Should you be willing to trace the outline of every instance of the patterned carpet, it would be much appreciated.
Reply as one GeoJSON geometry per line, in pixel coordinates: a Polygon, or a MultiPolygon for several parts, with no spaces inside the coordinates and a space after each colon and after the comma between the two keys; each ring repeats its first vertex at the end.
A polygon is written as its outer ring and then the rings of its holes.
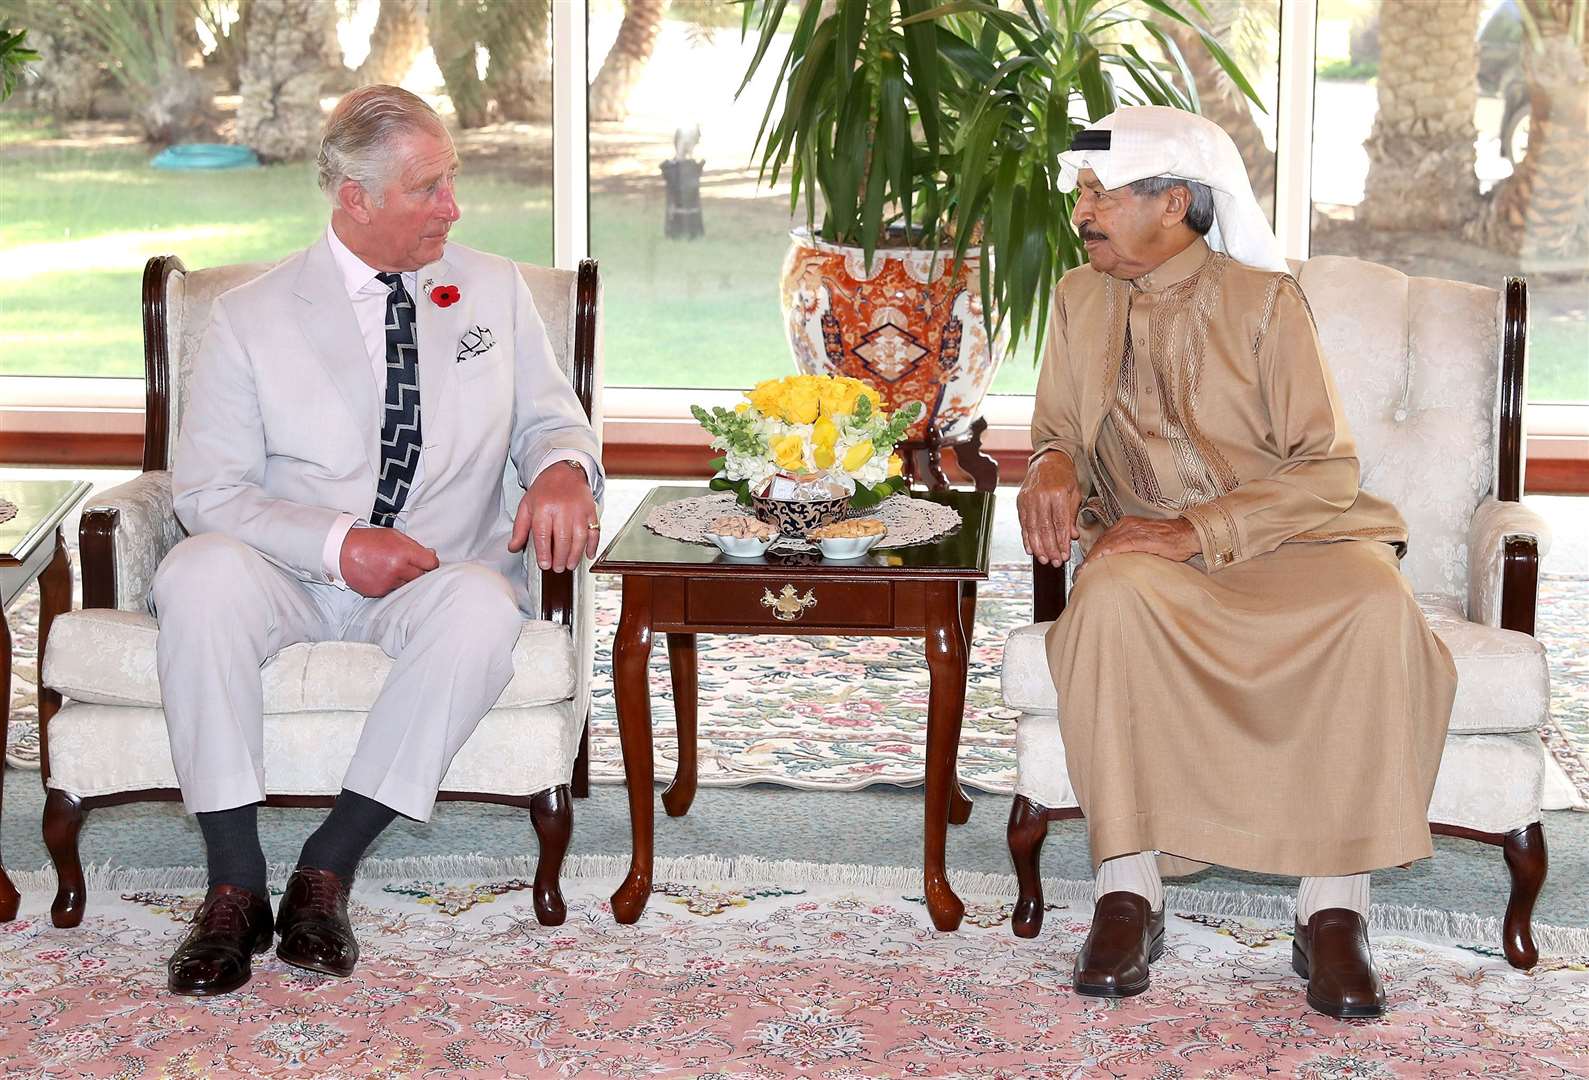
{"type": "MultiPolygon", "coordinates": [[[[914,784],[922,782],[928,679],[920,641],[891,638],[794,638],[701,636],[699,643],[699,783],[704,786],[736,786],[760,781],[805,788],[855,789],[877,783],[914,784]]],[[[1014,789],[1014,716],[999,700],[998,672],[1003,640],[1010,630],[1030,619],[1029,569],[1005,564],[980,589],[960,750],[960,775],[967,784],[1001,794],[1014,789]]],[[[1552,680],[1552,718],[1542,738],[1582,797],[1589,802],[1589,599],[1589,577],[1546,575],[1541,582],[1536,632],[1549,651],[1552,680]]],[[[622,771],[611,685],[611,645],[620,607],[616,579],[597,579],[597,652],[592,724],[592,781],[621,783],[622,771]]],[[[17,765],[36,759],[34,663],[37,591],[30,588],[9,614],[16,648],[12,694],[11,753],[17,765]]],[[[669,776],[676,765],[671,696],[665,648],[659,643],[652,656],[652,697],[659,779],[669,776]]]]}
{"type": "Polygon", "coordinates": [[[1075,996],[1069,970],[1087,927],[1090,905],[1072,902],[1086,886],[1056,886],[1040,938],[1026,942],[1008,932],[1007,890],[962,888],[970,916],[958,933],[933,932],[908,872],[695,858],[661,863],[648,912],[630,928],[614,924],[604,900],[620,876],[616,859],[575,859],[564,876],[570,918],[558,929],[537,926],[525,888],[529,865],[440,860],[429,866],[365,866],[352,907],[364,954],[353,977],[339,981],[296,971],[265,955],[244,991],[196,1001],[164,993],[163,963],[201,898],[191,879],[127,879],[90,893],[88,919],[74,932],[49,927],[44,884],[25,880],[23,916],[0,927],[0,1074],[37,1076],[642,1077],[755,1080],[786,1076],[846,1080],[888,1075],[1005,1080],[1090,1076],[1191,1077],[1579,1076],[1589,1074],[1589,961],[1555,958],[1522,975],[1492,953],[1381,933],[1374,944],[1390,1007],[1382,1021],[1338,1022],[1309,1011],[1291,964],[1288,925],[1199,912],[1172,890],[1166,951],[1142,997],[1113,1002],[1075,996]]]}

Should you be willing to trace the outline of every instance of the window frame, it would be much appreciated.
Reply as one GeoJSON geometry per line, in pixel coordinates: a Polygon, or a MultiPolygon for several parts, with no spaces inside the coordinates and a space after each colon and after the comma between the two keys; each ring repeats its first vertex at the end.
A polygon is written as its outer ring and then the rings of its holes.
{"type": "MultiPolygon", "coordinates": [[[[143,383],[141,379],[46,376],[0,376],[0,460],[84,462],[84,453],[123,454],[142,431],[143,383]]],[[[588,0],[553,0],[553,151],[554,265],[571,270],[590,252],[590,212],[588,98],[588,0]]],[[[1276,156],[1276,231],[1289,258],[1306,259],[1309,255],[1317,0],[1280,0],[1278,114],[1276,156]]],[[[604,388],[605,442],[616,447],[668,446],[691,449],[705,445],[705,437],[689,414],[689,404],[733,403],[738,393],[724,390],[609,386],[604,388]]],[[[1589,470],[1589,404],[1527,403],[1525,417],[1530,457],[1566,462],[1580,489],[1589,470]]],[[[1031,408],[1029,395],[991,395],[983,412],[990,429],[984,443],[1004,460],[1030,447],[1026,430],[1031,408]]]]}

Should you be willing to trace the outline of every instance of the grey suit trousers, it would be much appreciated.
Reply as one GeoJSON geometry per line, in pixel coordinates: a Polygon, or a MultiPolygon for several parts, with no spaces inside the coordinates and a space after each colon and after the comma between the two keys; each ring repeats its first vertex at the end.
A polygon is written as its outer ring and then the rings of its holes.
{"type": "Polygon", "coordinates": [[[341,640],[376,644],[396,663],[369,713],[342,785],[413,819],[427,820],[449,763],[512,678],[512,649],[523,621],[512,586],[500,573],[475,563],[445,564],[379,599],[301,579],[243,543],[217,532],[185,539],[162,561],[150,595],[159,623],[157,662],[173,763],[189,812],[224,810],[262,800],[266,792],[263,744],[263,695],[260,668],[273,654],[294,643],[341,640]]]}

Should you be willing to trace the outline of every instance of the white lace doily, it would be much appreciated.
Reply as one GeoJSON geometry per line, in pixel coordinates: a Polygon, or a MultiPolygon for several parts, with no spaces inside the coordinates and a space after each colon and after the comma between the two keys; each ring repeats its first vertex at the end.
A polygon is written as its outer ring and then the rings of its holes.
{"type": "Polygon", "coordinates": [[[7,522],[15,516],[18,510],[16,505],[4,499],[0,499],[0,524],[7,522]]]}
{"type": "MultiPolygon", "coordinates": [[[[954,507],[897,494],[866,510],[850,510],[845,516],[875,518],[884,522],[888,530],[876,548],[901,547],[930,542],[956,530],[962,521],[954,507]]],[[[678,500],[658,506],[649,513],[645,523],[648,529],[669,539],[711,545],[704,531],[713,520],[726,515],[755,517],[750,511],[739,506],[731,492],[678,500]]],[[[798,539],[783,537],[773,543],[777,550],[816,551],[817,545],[798,539]]]]}

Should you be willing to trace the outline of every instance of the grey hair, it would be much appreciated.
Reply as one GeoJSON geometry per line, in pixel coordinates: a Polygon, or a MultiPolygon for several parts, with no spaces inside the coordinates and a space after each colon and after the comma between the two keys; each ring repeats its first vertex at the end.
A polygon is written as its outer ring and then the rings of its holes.
{"type": "Polygon", "coordinates": [[[1177,186],[1184,186],[1191,196],[1184,221],[1197,235],[1206,235],[1212,227],[1215,214],[1212,192],[1208,186],[1199,182],[1168,176],[1158,176],[1138,180],[1127,185],[1136,195],[1157,195],[1177,186]]]}
{"type": "Polygon", "coordinates": [[[335,207],[342,182],[352,179],[380,206],[386,185],[392,178],[396,164],[390,151],[396,136],[418,130],[447,134],[445,125],[434,109],[418,96],[393,85],[372,85],[352,91],[340,99],[326,122],[317,159],[318,185],[335,207]]]}

